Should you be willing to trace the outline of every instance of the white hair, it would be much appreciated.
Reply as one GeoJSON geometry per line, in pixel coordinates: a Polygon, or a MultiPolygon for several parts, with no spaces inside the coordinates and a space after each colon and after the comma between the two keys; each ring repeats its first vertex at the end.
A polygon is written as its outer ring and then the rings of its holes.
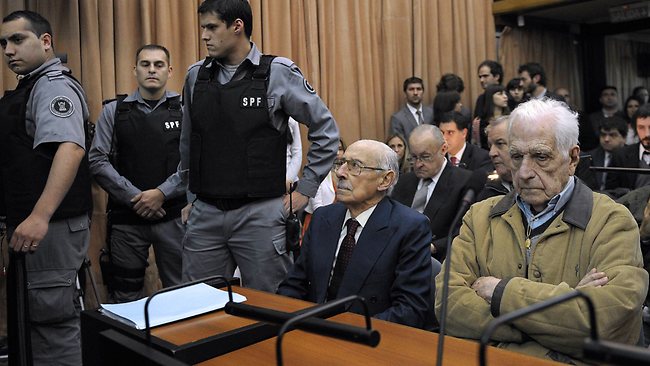
{"type": "Polygon", "coordinates": [[[368,146],[371,146],[376,149],[378,153],[377,158],[377,167],[382,169],[386,171],[394,171],[395,177],[391,185],[392,187],[396,184],[399,177],[399,158],[396,152],[392,150],[389,146],[384,143],[374,140],[359,140],[354,143],[362,143],[368,146]]]}
{"type": "Polygon", "coordinates": [[[509,119],[508,134],[509,141],[513,126],[523,124],[524,126],[539,123],[543,121],[549,121],[553,122],[553,130],[555,134],[556,148],[564,158],[568,158],[570,149],[578,144],[579,128],[578,116],[576,112],[572,111],[564,102],[548,98],[541,99],[533,99],[519,105],[511,114],[509,119]]]}
{"type": "Polygon", "coordinates": [[[433,138],[435,143],[438,147],[445,143],[445,139],[443,134],[441,130],[436,126],[427,124],[423,124],[415,128],[411,133],[411,137],[415,136],[419,137],[421,135],[429,135],[433,138]]]}

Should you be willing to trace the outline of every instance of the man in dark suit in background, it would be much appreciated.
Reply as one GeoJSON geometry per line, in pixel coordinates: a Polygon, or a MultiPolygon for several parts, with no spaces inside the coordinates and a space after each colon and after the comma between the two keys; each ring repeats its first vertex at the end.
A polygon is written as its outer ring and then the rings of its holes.
{"type": "MultiPolygon", "coordinates": [[[[399,170],[398,155],[386,145],[376,141],[360,140],[349,146],[342,158],[335,161],[333,169],[337,176],[337,203],[316,209],[304,238],[300,256],[278,289],[279,294],[319,303],[356,294],[362,296],[367,300],[370,314],[376,318],[422,328],[432,316],[431,280],[432,272],[429,246],[431,235],[426,217],[409,208],[386,197],[386,192],[397,180],[399,170]]],[[[362,308],[356,302],[350,310],[362,313],[362,308]]]]}
{"type": "Polygon", "coordinates": [[[392,193],[394,199],[423,213],[429,218],[431,231],[434,237],[431,244],[431,254],[441,262],[445,258],[446,242],[451,223],[457,211],[463,195],[469,186],[472,172],[452,166],[445,157],[448,149],[447,144],[439,128],[434,126],[424,125],[413,130],[409,143],[411,154],[410,161],[413,165],[413,171],[405,174],[400,178],[392,193]]]}
{"type": "Polygon", "coordinates": [[[452,165],[472,171],[480,170],[484,172],[486,176],[494,170],[494,166],[487,151],[478,146],[466,143],[466,138],[468,130],[468,121],[461,114],[454,112],[450,112],[439,115],[439,127],[448,145],[448,152],[447,157],[452,165]]]}
{"type": "Polygon", "coordinates": [[[403,88],[406,98],[406,104],[403,108],[396,112],[391,116],[390,125],[391,133],[398,133],[408,139],[410,134],[413,129],[420,125],[433,123],[433,108],[430,106],[424,106],[422,100],[424,89],[423,80],[417,77],[411,77],[404,80],[403,88]]]}
{"type": "MultiPolygon", "coordinates": [[[[639,168],[650,168],[650,105],[647,104],[640,107],[632,119],[632,126],[635,130],[639,138],[639,142],[634,144],[625,146],[621,149],[617,150],[612,156],[610,167],[639,168]]],[[[606,181],[606,187],[608,190],[620,187],[627,188],[631,190],[650,184],[650,175],[630,173],[608,173],[606,181]]]]}

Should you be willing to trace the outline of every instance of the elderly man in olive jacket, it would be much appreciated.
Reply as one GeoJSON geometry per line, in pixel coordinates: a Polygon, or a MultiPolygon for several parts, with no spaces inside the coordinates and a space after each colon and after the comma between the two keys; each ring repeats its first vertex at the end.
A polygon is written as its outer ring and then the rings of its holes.
{"type": "MultiPolygon", "coordinates": [[[[514,190],[505,196],[491,198],[474,205],[466,215],[459,236],[454,240],[451,261],[448,323],[448,333],[455,336],[478,339],[493,318],[578,289],[588,295],[596,307],[599,336],[603,339],[635,345],[639,340],[641,329],[641,308],[648,286],[648,274],[644,271],[636,222],[627,209],[601,194],[593,192],[573,176],[579,157],[577,117],[560,102],[546,99],[529,101],[521,105],[511,114],[509,132],[509,150],[512,160],[514,190]]],[[[558,361],[580,363],[582,343],[590,328],[586,307],[580,298],[542,312],[535,313],[498,329],[491,338],[502,347],[558,361]]],[[[437,313],[443,300],[438,291],[436,302],[437,313]]],[[[442,284],[443,274],[436,278],[438,289],[442,284]]]]}

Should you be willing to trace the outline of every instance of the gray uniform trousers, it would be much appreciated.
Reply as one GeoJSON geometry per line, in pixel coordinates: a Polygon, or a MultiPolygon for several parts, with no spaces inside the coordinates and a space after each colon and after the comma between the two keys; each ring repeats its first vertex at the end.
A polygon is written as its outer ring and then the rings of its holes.
{"type": "Polygon", "coordinates": [[[234,210],[222,211],[212,205],[197,199],[194,203],[186,227],[186,232],[183,242],[183,281],[195,280],[214,275],[232,276],[235,267],[239,266],[244,286],[264,291],[275,293],[280,283],[285,277],[292,263],[292,259],[286,250],[285,235],[285,214],[282,197],[253,202],[234,210]]]}
{"type": "MultiPolygon", "coordinates": [[[[180,217],[175,219],[150,225],[112,225],[111,232],[111,261],[117,266],[129,269],[145,269],[148,263],[149,247],[153,245],[157,267],[163,287],[170,287],[181,283],[182,242],[185,229],[180,217]]],[[[144,297],[144,276],[136,278],[129,278],[127,282],[134,283],[140,290],[115,290],[112,295],[112,300],[116,302],[126,302],[140,299],[144,297]]]]}
{"type": "MultiPolygon", "coordinates": [[[[80,318],[80,306],[76,284],[76,276],[86,256],[89,244],[89,219],[87,215],[50,222],[47,233],[36,251],[25,256],[25,263],[27,271],[27,287],[29,306],[31,341],[34,366],[45,365],[81,365],[80,318]]],[[[16,228],[8,228],[9,238],[16,228]]]]}

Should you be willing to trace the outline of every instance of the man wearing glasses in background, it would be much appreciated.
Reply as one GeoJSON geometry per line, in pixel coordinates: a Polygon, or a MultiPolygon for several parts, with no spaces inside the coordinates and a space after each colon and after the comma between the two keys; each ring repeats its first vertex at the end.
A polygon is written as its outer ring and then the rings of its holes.
{"type": "Polygon", "coordinates": [[[409,146],[411,153],[409,160],[413,167],[413,171],[405,174],[400,178],[392,193],[392,198],[403,204],[411,207],[427,216],[430,221],[430,227],[433,237],[431,244],[431,254],[441,262],[445,256],[447,236],[453,219],[458,209],[463,195],[468,188],[473,173],[464,169],[458,168],[447,162],[445,156],[448,146],[441,131],[438,127],[430,125],[423,125],[414,129],[409,139],[409,146]]]}
{"type": "MultiPolygon", "coordinates": [[[[319,208],[315,212],[310,225],[303,239],[301,254],[285,280],[281,283],[277,293],[283,295],[319,303],[352,295],[360,295],[366,299],[371,317],[421,328],[425,327],[432,314],[431,281],[432,273],[429,246],[431,238],[428,221],[423,215],[387,197],[386,192],[397,181],[399,169],[398,155],[386,145],[377,141],[361,140],[349,146],[342,158],[334,161],[333,170],[338,179],[336,195],[337,203],[319,208]]],[[[361,305],[355,302],[349,311],[363,313],[361,305]]]]}

